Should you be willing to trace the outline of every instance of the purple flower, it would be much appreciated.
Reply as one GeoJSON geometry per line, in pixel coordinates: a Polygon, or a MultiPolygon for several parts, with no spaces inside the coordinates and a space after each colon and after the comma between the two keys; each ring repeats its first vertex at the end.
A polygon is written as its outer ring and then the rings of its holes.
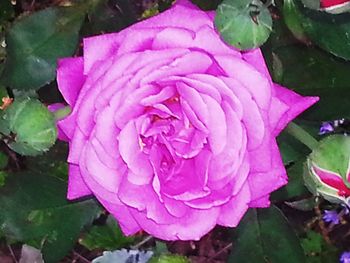
{"type": "Polygon", "coordinates": [[[123,31],[84,39],[84,56],[61,59],[58,63],[57,79],[60,91],[72,110],[71,114],[57,123],[70,146],[69,166],[68,199],[74,199],[93,194],[118,221],[124,233],[129,235],[143,230],[158,238],[169,240],[198,240],[216,225],[235,227],[249,207],[269,207],[269,194],[287,183],[287,177],[275,139],[284,127],[294,118],[317,101],[317,97],[303,97],[272,82],[261,51],[257,49],[241,52],[225,44],[215,30],[213,22],[215,13],[202,11],[187,0],[178,0],[172,8],[158,15],[133,25],[123,31]]]}
{"type": "Polygon", "coordinates": [[[334,210],[325,210],[323,216],[324,217],[322,217],[325,222],[334,224],[335,225],[340,223],[340,217],[338,213],[334,210]]]}
{"type": "Polygon", "coordinates": [[[343,263],[350,263],[350,252],[348,251],[344,252],[343,252],[340,258],[340,262],[343,263]]]}
{"type": "Polygon", "coordinates": [[[334,127],[332,126],[331,122],[323,122],[321,126],[319,131],[319,135],[323,135],[334,131],[334,127]]]}

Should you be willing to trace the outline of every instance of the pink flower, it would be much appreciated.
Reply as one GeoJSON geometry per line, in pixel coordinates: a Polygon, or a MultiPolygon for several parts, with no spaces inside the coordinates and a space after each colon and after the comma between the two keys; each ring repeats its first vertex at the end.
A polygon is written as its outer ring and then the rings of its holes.
{"type": "Polygon", "coordinates": [[[136,24],[120,32],[84,39],[84,57],[61,59],[59,63],[57,78],[60,90],[66,101],[72,108],[72,113],[57,124],[70,143],[68,200],[93,194],[109,212],[115,216],[125,234],[133,234],[141,229],[156,237],[167,240],[197,240],[217,225],[235,227],[249,207],[268,207],[270,193],[288,182],[275,138],[289,121],[318,100],[314,97],[303,97],[272,82],[259,48],[244,54],[224,44],[213,27],[213,13],[207,13],[183,0],[164,13],[136,24]]]}

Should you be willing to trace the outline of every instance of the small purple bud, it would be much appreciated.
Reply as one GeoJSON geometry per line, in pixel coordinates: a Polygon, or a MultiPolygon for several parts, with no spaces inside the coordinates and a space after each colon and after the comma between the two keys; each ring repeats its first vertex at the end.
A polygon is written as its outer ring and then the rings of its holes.
{"type": "Polygon", "coordinates": [[[321,126],[319,131],[319,135],[323,135],[334,131],[334,128],[330,122],[323,122],[321,126]]]}
{"type": "Polygon", "coordinates": [[[330,223],[336,225],[340,223],[340,221],[339,214],[334,210],[324,210],[324,213],[322,217],[325,222],[330,223]]]}
{"type": "Polygon", "coordinates": [[[348,251],[344,252],[343,252],[340,258],[340,262],[343,263],[350,263],[350,252],[348,251]]]}

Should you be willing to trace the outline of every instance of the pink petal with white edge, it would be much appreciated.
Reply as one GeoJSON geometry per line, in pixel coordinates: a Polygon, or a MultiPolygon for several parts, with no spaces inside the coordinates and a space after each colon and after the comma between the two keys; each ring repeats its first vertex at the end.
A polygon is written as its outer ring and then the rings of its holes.
{"type": "Polygon", "coordinates": [[[65,100],[70,106],[74,106],[77,99],[79,93],[84,83],[86,78],[83,73],[83,57],[78,57],[76,58],[66,58],[58,60],[57,75],[57,79],[58,87],[65,100]]]}
{"type": "Polygon", "coordinates": [[[217,222],[219,225],[231,227],[236,227],[243,216],[248,209],[248,204],[250,200],[250,191],[248,183],[245,183],[238,194],[234,197],[227,203],[220,207],[220,214],[217,222]]]}
{"type": "Polygon", "coordinates": [[[68,189],[67,195],[67,199],[71,200],[79,198],[93,194],[90,189],[86,184],[80,172],[79,166],[78,165],[70,164],[69,167],[68,189]]]}
{"type": "Polygon", "coordinates": [[[273,108],[274,104],[270,109],[270,118],[272,122],[276,123],[277,126],[274,127],[274,135],[276,136],[286,127],[288,123],[320,99],[317,97],[303,97],[292,91],[281,86],[277,84],[273,84],[276,92],[276,96],[278,99],[289,107],[289,110],[281,116],[275,115],[277,114],[273,112],[278,112],[278,108],[273,108]]]}

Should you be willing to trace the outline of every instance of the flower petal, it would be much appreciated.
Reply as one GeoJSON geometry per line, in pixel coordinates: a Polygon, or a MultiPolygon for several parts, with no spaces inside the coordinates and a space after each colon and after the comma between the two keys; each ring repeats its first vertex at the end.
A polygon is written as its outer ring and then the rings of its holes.
{"type": "MultiPolygon", "coordinates": [[[[274,112],[278,112],[278,108],[271,107],[269,112],[271,116],[272,121],[276,123],[274,130],[274,134],[277,136],[285,127],[289,122],[297,116],[319,100],[319,97],[303,97],[294,92],[283,87],[275,83],[274,87],[276,92],[276,97],[285,104],[289,107],[289,110],[281,116],[275,114],[274,112]],[[276,122],[277,118],[279,120],[276,122]]],[[[275,106],[276,104],[271,105],[275,106]]]]}
{"type": "Polygon", "coordinates": [[[57,79],[58,87],[65,100],[70,106],[74,106],[77,99],[79,93],[84,83],[86,78],[83,73],[83,57],[78,57],[76,58],[67,58],[58,60],[57,75],[57,79]]]}
{"type": "Polygon", "coordinates": [[[72,200],[83,197],[93,194],[89,187],[88,187],[83,179],[78,165],[70,164],[69,167],[68,189],[67,195],[67,199],[72,200]]]}

